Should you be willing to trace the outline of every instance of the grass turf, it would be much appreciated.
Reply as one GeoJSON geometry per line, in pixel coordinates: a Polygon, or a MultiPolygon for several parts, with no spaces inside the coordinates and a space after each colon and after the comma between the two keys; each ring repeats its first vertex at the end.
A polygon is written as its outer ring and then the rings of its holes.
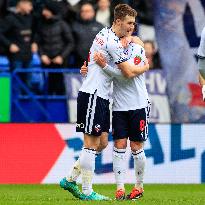
{"type": "MultiPolygon", "coordinates": [[[[144,188],[145,188],[145,192],[143,197],[137,201],[114,201],[116,200],[108,201],[81,201],[74,198],[71,194],[66,191],[62,189],[57,185],[0,185],[0,205],[64,205],[85,205],[90,204],[94,205],[98,204],[103,205],[131,204],[150,205],[205,205],[205,184],[199,185],[194,184],[184,185],[150,185],[146,184],[144,188]]],[[[115,185],[95,185],[94,188],[95,191],[110,197],[114,199],[115,185]]],[[[127,192],[131,190],[132,186],[127,184],[126,188],[127,192]]]]}

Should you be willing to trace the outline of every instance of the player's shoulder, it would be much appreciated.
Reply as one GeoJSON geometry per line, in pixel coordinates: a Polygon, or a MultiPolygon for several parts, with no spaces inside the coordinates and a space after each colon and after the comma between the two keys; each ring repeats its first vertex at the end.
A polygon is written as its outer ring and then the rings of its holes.
{"type": "Polygon", "coordinates": [[[121,38],[119,38],[111,29],[109,30],[110,34],[108,37],[108,44],[111,49],[123,49],[123,47],[121,43],[121,38]]]}
{"type": "Polygon", "coordinates": [[[105,27],[106,28],[101,29],[97,34],[94,39],[93,44],[93,45],[97,45],[101,47],[105,45],[106,43],[107,36],[106,38],[107,30],[107,28],[105,27]]]}
{"type": "Polygon", "coordinates": [[[144,48],[144,44],[142,40],[138,37],[137,36],[133,36],[132,38],[132,42],[138,45],[139,45],[144,48]]]}
{"type": "Polygon", "coordinates": [[[139,54],[139,51],[142,55],[145,51],[144,47],[140,44],[131,42],[128,48],[129,48],[129,51],[138,52],[139,54]]]}
{"type": "Polygon", "coordinates": [[[104,37],[108,35],[108,27],[105,27],[103,28],[99,31],[97,35],[104,37]]]}
{"type": "Polygon", "coordinates": [[[144,47],[143,47],[139,44],[138,44],[131,42],[129,45],[128,50],[129,54],[130,52],[131,58],[136,56],[137,55],[142,57],[140,58],[144,58],[145,54],[145,50],[144,47]]]}

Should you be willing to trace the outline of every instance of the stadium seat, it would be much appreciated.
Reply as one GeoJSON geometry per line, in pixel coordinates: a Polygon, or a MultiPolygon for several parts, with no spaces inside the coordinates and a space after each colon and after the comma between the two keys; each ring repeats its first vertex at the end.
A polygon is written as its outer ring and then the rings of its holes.
{"type": "Polygon", "coordinates": [[[34,53],[32,57],[32,66],[35,67],[40,67],[41,65],[40,57],[39,57],[38,53],[34,53]]]}
{"type": "Polygon", "coordinates": [[[0,66],[7,67],[9,67],[9,62],[7,57],[6,56],[2,56],[1,54],[0,59],[0,66]]]}
{"type": "Polygon", "coordinates": [[[0,56],[0,69],[1,73],[3,71],[8,71],[9,69],[9,62],[6,56],[0,56]]]}

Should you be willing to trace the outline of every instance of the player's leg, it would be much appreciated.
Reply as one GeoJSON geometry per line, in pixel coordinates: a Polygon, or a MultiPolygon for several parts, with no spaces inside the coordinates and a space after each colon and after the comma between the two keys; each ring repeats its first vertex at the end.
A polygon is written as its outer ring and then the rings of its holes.
{"type": "Polygon", "coordinates": [[[108,133],[109,129],[107,119],[108,119],[107,114],[108,112],[109,114],[109,101],[101,98],[97,96],[94,93],[93,97],[93,101],[91,101],[91,106],[90,106],[86,115],[86,122],[84,140],[84,147],[80,156],[80,163],[82,179],[82,191],[83,193],[80,198],[83,200],[107,200],[108,198],[93,191],[92,188],[92,180],[94,172],[95,166],[95,158],[97,151],[100,147],[101,150],[100,143],[100,139],[104,140],[104,146],[106,143],[107,134],[102,135],[103,131],[108,133]]]}
{"type": "Polygon", "coordinates": [[[76,132],[84,132],[84,146],[81,152],[79,159],[79,163],[81,171],[82,179],[82,193],[79,198],[83,200],[104,200],[108,199],[108,198],[96,193],[92,189],[92,180],[94,172],[95,166],[95,158],[96,152],[100,144],[100,137],[104,129],[105,125],[104,125],[106,117],[107,109],[109,109],[109,103],[108,101],[98,97],[96,94],[91,94],[79,92],[77,103],[77,121],[76,132]]]}
{"type": "Polygon", "coordinates": [[[134,160],[135,178],[135,185],[131,192],[127,197],[129,199],[134,200],[140,198],[143,194],[144,190],[143,189],[144,175],[146,162],[146,158],[144,150],[143,145],[146,140],[148,136],[148,116],[150,109],[150,107],[145,107],[147,108],[144,108],[132,111],[129,111],[130,121],[130,128],[129,132],[130,140],[130,146],[132,151],[132,155],[134,160]]]}
{"type": "MultiPolygon", "coordinates": [[[[67,180],[70,181],[74,181],[76,182],[78,178],[81,173],[80,162],[79,157],[78,160],[76,160],[71,170],[69,175],[67,176],[67,180]]],[[[100,142],[99,146],[96,151],[96,157],[100,152],[101,154],[102,150],[106,148],[108,144],[108,133],[106,132],[102,132],[101,136],[100,137],[100,142]]]]}
{"type": "MultiPolygon", "coordinates": [[[[66,177],[68,181],[72,181],[76,182],[81,173],[80,161],[78,157],[78,160],[76,160],[73,166],[70,171],[69,175],[66,177]]],[[[98,154],[102,152],[102,150],[106,148],[108,144],[108,133],[106,132],[102,132],[101,136],[100,137],[100,142],[99,146],[96,151],[96,158],[98,154]]]]}
{"type": "MultiPolygon", "coordinates": [[[[82,171],[82,163],[80,163],[80,156],[77,161],[74,164],[69,175],[60,182],[67,185],[67,191],[69,188],[69,190],[74,196],[78,198],[82,198],[82,195],[76,183],[77,180],[82,171]]],[[[107,132],[103,132],[100,137],[100,143],[95,153],[95,157],[107,146],[108,142],[108,134],[107,132]]],[[[82,188],[88,195],[91,190],[91,179],[88,180],[86,177],[92,176],[89,172],[84,170],[83,172],[84,176],[82,179],[84,178],[85,183],[86,182],[82,188]]],[[[86,147],[86,145],[84,145],[82,152],[84,151],[84,147],[86,147]]],[[[90,162],[91,161],[94,160],[89,158],[90,162]]],[[[87,195],[83,197],[84,199],[87,195]]]]}
{"type": "Polygon", "coordinates": [[[202,98],[204,102],[205,100],[205,80],[199,73],[199,82],[202,87],[202,98]]]}
{"type": "Polygon", "coordinates": [[[127,142],[127,138],[122,139],[116,140],[114,141],[113,156],[113,170],[115,175],[116,185],[117,186],[116,190],[115,197],[117,200],[121,200],[125,199],[125,190],[124,183],[125,185],[126,167],[126,152],[127,142]]]}
{"type": "MultiPolygon", "coordinates": [[[[79,156],[78,160],[76,160],[69,174],[66,178],[67,181],[72,182],[74,183],[72,184],[76,184],[76,182],[81,173],[80,158],[79,156]]],[[[98,154],[102,152],[102,150],[106,148],[108,144],[108,136],[109,126],[108,129],[103,132],[102,133],[100,137],[100,143],[98,148],[97,149],[96,154],[96,158],[98,154]]],[[[74,189],[76,190],[72,191],[73,195],[78,197],[79,195],[79,188],[78,190],[74,189]]],[[[109,125],[109,122],[108,123],[109,125]]]]}
{"type": "MultiPolygon", "coordinates": [[[[93,96],[87,93],[81,92],[78,93],[77,104],[77,116],[76,131],[85,133],[86,121],[87,110],[88,110],[91,104],[93,96]]],[[[79,176],[80,172],[80,163],[79,158],[74,164],[69,175],[70,176],[65,177],[60,181],[60,185],[63,189],[67,190],[71,193],[76,197],[79,198],[81,194],[81,192],[78,187],[76,183],[77,177],[79,176]]]]}
{"type": "Polygon", "coordinates": [[[113,129],[113,137],[114,141],[113,156],[113,169],[115,176],[116,183],[117,187],[115,197],[117,200],[121,200],[125,199],[125,187],[124,187],[126,171],[126,159],[127,135],[128,126],[127,113],[123,111],[122,112],[114,111],[113,114],[113,123],[112,121],[113,129]]]}
{"type": "Polygon", "coordinates": [[[140,198],[143,194],[144,190],[143,187],[145,168],[146,162],[146,158],[143,146],[143,143],[141,142],[130,141],[131,151],[132,149],[132,154],[134,161],[135,179],[135,185],[131,192],[127,197],[129,199],[136,199],[140,198]]]}
{"type": "Polygon", "coordinates": [[[96,151],[99,145],[100,141],[100,137],[97,137],[92,135],[84,134],[84,146],[81,152],[79,159],[81,169],[82,183],[82,191],[85,195],[89,196],[93,191],[92,186],[92,180],[94,172],[95,166],[95,161],[96,151]]]}
{"type": "Polygon", "coordinates": [[[101,136],[100,137],[100,143],[98,148],[97,149],[97,154],[101,153],[107,146],[108,144],[108,132],[102,132],[101,136]]]}

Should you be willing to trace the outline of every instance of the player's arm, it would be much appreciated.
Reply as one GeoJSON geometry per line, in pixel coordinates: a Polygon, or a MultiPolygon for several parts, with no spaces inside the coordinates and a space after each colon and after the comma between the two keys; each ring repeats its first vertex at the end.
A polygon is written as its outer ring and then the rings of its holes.
{"type": "MultiPolygon", "coordinates": [[[[95,53],[94,58],[96,62],[105,72],[106,73],[109,75],[116,77],[117,76],[122,76],[122,74],[120,70],[112,67],[108,65],[105,58],[103,58],[105,57],[101,55],[99,58],[98,55],[97,56],[95,53]]],[[[86,76],[88,72],[88,68],[86,64],[86,60],[83,65],[81,67],[80,72],[83,77],[87,77],[86,76]]]]}
{"type": "Polygon", "coordinates": [[[148,70],[149,70],[149,65],[147,60],[145,61],[145,65],[143,66],[136,66],[129,64],[131,63],[125,62],[118,64],[118,66],[120,69],[120,70],[115,68],[108,65],[107,65],[106,61],[104,57],[101,53],[95,53],[94,58],[94,59],[99,66],[108,74],[117,77],[122,76],[122,75],[127,78],[133,78],[137,76],[142,74],[148,70]]]}
{"type": "MultiPolygon", "coordinates": [[[[144,73],[145,72],[148,70],[149,70],[149,66],[148,61],[146,61],[144,66],[137,66],[131,65],[127,62],[124,62],[120,64],[118,64],[118,66],[121,70],[124,76],[128,78],[132,78],[144,73]]],[[[132,42],[136,44],[138,44],[144,48],[144,44],[142,40],[139,37],[135,36],[131,36],[126,39],[128,42],[132,42]]],[[[125,44],[124,42],[123,44],[125,44]]]]}
{"type": "MultiPolygon", "coordinates": [[[[144,65],[143,66],[133,65],[126,61],[128,60],[127,55],[124,54],[124,50],[123,46],[120,46],[120,44],[116,44],[118,45],[114,45],[108,46],[108,51],[112,57],[114,61],[118,67],[121,71],[124,76],[124,77],[129,78],[133,78],[137,76],[142,74],[148,70],[149,70],[149,65],[147,60],[146,60],[144,65]]],[[[139,44],[143,45],[143,42],[138,38],[132,38],[132,42],[141,43],[139,44]]]]}
{"type": "Polygon", "coordinates": [[[118,64],[118,67],[121,71],[123,75],[127,78],[133,78],[144,73],[145,72],[149,70],[149,66],[147,58],[144,65],[145,66],[140,66],[132,65],[128,62],[126,61],[118,64]]]}
{"type": "Polygon", "coordinates": [[[102,68],[104,72],[113,77],[117,77],[122,76],[122,74],[120,70],[107,64],[105,57],[100,53],[96,52],[94,55],[94,59],[97,64],[102,68]]]}

